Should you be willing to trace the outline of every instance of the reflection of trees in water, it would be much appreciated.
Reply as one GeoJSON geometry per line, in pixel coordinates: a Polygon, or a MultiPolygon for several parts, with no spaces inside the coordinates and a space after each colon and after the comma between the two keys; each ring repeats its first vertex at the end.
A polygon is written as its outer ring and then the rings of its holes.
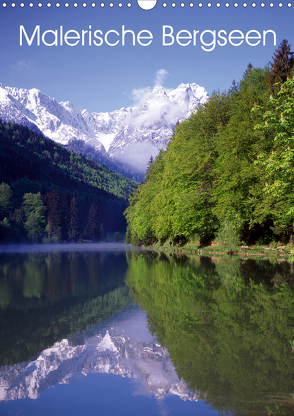
{"type": "Polygon", "coordinates": [[[35,297],[40,298],[44,290],[46,271],[46,266],[45,262],[40,259],[36,256],[30,255],[24,263],[23,289],[23,296],[30,298],[35,297]]]}
{"type": "Polygon", "coordinates": [[[8,280],[4,278],[0,280],[0,309],[4,309],[4,308],[8,307],[11,301],[13,294],[12,286],[8,280]]]}
{"type": "Polygon", "coordinates": [[[105,253],[86,253],[72,252],[68,253],[60,252],[50,252],[48,253],[31,253],[24,255],[5,255],[0,256],[0,308],[4,308],[8,306],[15,295],[19,296],[20,291],[25,298],[34,298],[49,297],[55,300],[61,296],[66,297],[80,290],[84,291],[89,286],[96,287],[99,281],[103,284],[103,277],[100,276],[106,257],[105,253]]]}
{"type": "Polygon", "coordinates": [[[86,328],[112,315],[118,311],[132,304],[132,300],[124,283],[124,278],[127,265],[124,253],[115,257],[111,254],[92,252],[67,253],[51,252],[52,253],[0,256],[0,364],[12,364],[30,359],[38,352],[78,331],[82,331],[86,328]]]}
{"type": "Polygon", "coordinates": [[[99,271],[101,267],[104,263],[105,262],[106,254],[102,252],[99,256],[95,256],[88,254],[86,254],[86,262],[87,270],[89,278],[89,283],[90,281],[91,286],[95,287],[98,285],[99,279],[100,274],[99,271]]]}
{"type": "Polygon", "coordinates": [[[135,300],[148,314],[150,328],[163,346],[167,347],[178,374],[191,388],[201,394],[207,393],[206,400],[214,408],[227,414],[231,411],[238,415],[248,415],[255,411],[265,412],[266,405],[270,407],[274,400],[287,402],[290,407],[294,402],[290,394],[294,393],[293,357],[289,340],[294,340],[294,294],[292,286],[286,282],[291,280],[290,265],[285,262],[281,264],[274,264],[267,261],[245,261],[238,258],[212,260],[208,258],[163,258],[159,256],[151,263],[142,253],[131,253],[128,258],[129,267],[127,275],[127,283],[135,300]]]}
{"type": "Polygon", "coordinates": [[[79,276],[79,257],[78,253],[72,252],[70,253],[69,254],[69,268],[70,286],[73,294],[74,292],[75,294],[79,276]]]}
{"type": "Polygon", "coordinates": [[[63,263],[62,258],[62,253],[55,253],[49,252],[47,256],[43,258],[45,259],[47,265],[46,284],[46,290],[44,294],[48,297],[55,299],[57,299],[61,290],[65,297],[70,287],[68,283],[67,268],[64,261],[63,263]],[[66,290],[64,292],[64,286],[66,286],[66,290]],[[66,268],[64,271],[63,268],[66,268]]]}

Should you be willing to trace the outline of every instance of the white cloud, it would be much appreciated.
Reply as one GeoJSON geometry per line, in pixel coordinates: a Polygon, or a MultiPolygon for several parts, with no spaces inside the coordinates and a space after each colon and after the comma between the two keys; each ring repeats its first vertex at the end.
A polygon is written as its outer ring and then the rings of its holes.
{"type": "MultiPolygon", "coordinates": [[[[136,105],[139,105],[146,100],[148,96],[156,85],[158,87],[162,87],[165,79],[167,75],[169,75],[168,71],[164,69],[159,69],[157,72],[156,70],[154,84],[153,88],[149,87],[142,87],[137,89],[133,89],[131,95],[131,97],[136,105]]],[[[166,89],[164,90],[167,92],[170,90],[166,89]]]]}
{"type": "Polygon", "coordinates": [[[175,125],[178,119],[183,117],[187,111],[187,106],[180,107],[177,103],[169,101],[169,97],[165,94],[161,96],[155,96],[149,97],[147,105],[143,107],[143,111],[138,107],[134,113],[131,120],[134,127],[138,127],[142,126],[147,127],[154,129],[158,124],[158,127],[164,125],[168,126],[175,125]]]}
{"type": "Polygon", "coordinates": [[[158,86],[162,86],[164,81],[166,77],[169,73],[165,69],[161,69],[156,72],[155,85],[158,86]]]}
{"type": "Polygon", "coordinates": [[[188,102],[182,102],[180,103],[168,96],[168,93],[173,90],[163,87],[163,83],[167,75],[169,75],[168,71],[164,69],[159,69],[155,74],[154,87],[144,87],[132,90],[132,98],[134,101],[135,107],[130,117],[124,120],[124,124],[128,127],[132,126],[133,128],[138,129],[142,128],[144,129],[149,128],[153,130],[164,126],[172,129],[176,122],[186,117],[188,110],[188,102]]]}
{"type": "Polygon", "coordinates": [[[140,103],[146,100],[151,91],[151,89],[150,87],[146,87],[146,88],[133,89],[132,92],[131,97],[134,101],[136,105],[140,105],[140,103]]]}
{"type": "Polygon", "coordinates": [[[145,143],[141,142],[142,143],[135,143],[128,146],[124,149],[123,153],[116,155],[116,159],[123,163],[128,164],[132,166],[142,173],[146,171],[146,167],[151,155],[155,158],[159,152],[158,148],[150,143],[146,142],[145,143]]]}
{"type": "Polygon", "coordinates": [[[19,60],[16,64],[12,65],[12,68],[15,70],[21,71],[26,70],[30,70],[31,68],[31,64],[23,60],[19,60]]]}

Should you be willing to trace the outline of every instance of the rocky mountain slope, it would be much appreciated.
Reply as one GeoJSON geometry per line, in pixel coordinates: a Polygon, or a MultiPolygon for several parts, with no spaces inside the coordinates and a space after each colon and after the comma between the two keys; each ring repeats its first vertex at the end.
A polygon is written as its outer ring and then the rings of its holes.
{"type": "Polygon", "coordinates": [[[13,121],[27,126],[41,132],[47,137],[66,146],[72,139],[81,140],[92,146],[103,155],[135,167],[145,166],[151,154],[155,156],[160,148],[165,148],[172,134],[176,123],[186,118],[201,105],[207,101],[208,95],[204,88],[194,84],[180,84],[175,90],[167,91],[162,86],[157,86],[143,96],[136,106],[125,108],[111,112],[90,113],[86,110],[77,111],[69,101],[59,103],[35,88],[30,90],[8,87],[0,83],[0,118],[5,122],[13,121]]]}

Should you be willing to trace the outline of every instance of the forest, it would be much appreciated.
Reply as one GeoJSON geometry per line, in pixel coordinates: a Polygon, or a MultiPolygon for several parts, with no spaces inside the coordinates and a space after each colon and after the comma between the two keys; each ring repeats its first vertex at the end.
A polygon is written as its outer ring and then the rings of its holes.
{"type": "Polygon", "coordinates": [[[128,204],[128,199],[137,185],[135,182],[79,154],[73,152],[35,132],[26,127],[13,123],[4,123],[0,121],[0,242],[8,243],[15,242],[41,242],[76,241],[89,240],[96,241],[104,237],[106,232],[125,232],[126,222],[123,213],[128,204]]]}
{"type": "Polygon", "coordinates": [[[196,111],[186,120],[176,126],[166,150],[161,150],[155,160],[150,159],[144,180],[136,190],[130,199],[130,204],[125,213],[128,224],[127,233],[127,241],[137,245],[150,245],[157,242],[163,243],[168,239],[175,243],[185,244],[190,239],[199,239],[202,244],[206,244],[216,238],[225,230],[241,243],[266,244],[272,241],[288,242],[292,243],[294,219],[293,197],[294,179],[294,114],[293,110],[294,102],[293,56],[290,52],[290,46],[287,40],[283,40],[275,52],[271,63],[263,68],[254,68],[250,63],[239,83],[233,82],[231,87],[226,91],[213,93],[208,102],[196,111]]]}

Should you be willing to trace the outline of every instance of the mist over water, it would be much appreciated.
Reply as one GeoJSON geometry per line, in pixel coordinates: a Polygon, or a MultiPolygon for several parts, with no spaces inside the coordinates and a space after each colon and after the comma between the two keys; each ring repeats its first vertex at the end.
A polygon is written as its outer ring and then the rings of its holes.
{"type": "Polygon", "coordinates": [[[100,243],[78,243],[56,244],[41,244],[31,245],[27,244],[19,245],[6,245],[0,246],[0,253],[32,253],[55,252],[88,252],[86,251],[95,252],[110,252],[117,251],[121,252],[136,251],[143,251],[142,248],[122,243],[111,243],[102,242],[100,243]]]}

